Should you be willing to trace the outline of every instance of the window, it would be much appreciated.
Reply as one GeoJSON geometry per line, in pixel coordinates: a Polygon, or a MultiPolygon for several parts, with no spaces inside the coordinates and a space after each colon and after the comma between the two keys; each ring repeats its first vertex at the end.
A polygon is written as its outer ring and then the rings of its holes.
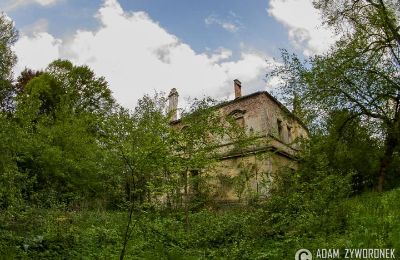
{"type": "Polygon", "coordinates": [[[244,117],[242,116],[243,117],[239,117],[235,118],[235,120],[238,126],[243,127],[244,127],[244,117]]]}
{"type": "Polygon", "coordinates": [[[278,119],[277,118],[277,122],[278,136],[280,138],[282,138],[282,132],[283,128],[282,124],[282,120],[278,119]]]}
{"type": "Polygon", "coordinates": [[[292,140],[292,127],[288,125],[287,126],[288,140],[286,141],[291,142],[292,140]]]}
{"type": "Polygon", "coordinates": [[[190,169],[191,180],[190,191],[192,194],[196,194],[199,193],[199,186],[200,178],[199,174],[200,174],[199,170],[193,169],[191,171],[190,169]]]}
{"type": "Polygon", "coordinates": [[[245,127],[244,116],[244,115],[246,112],[245,110],[241,110],[237,109],[228,114],[228,116],[234,119],[238,126],[243,127],[245,127]]]}

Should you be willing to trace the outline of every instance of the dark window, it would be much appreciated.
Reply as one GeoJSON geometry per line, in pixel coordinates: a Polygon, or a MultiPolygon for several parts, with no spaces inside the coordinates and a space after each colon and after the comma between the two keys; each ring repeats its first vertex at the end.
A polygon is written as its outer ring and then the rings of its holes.
{"type": "Polygon", "coordinates": [[[199,192],[199,183],[200,181],[199,170],[190,170],[191,178],[191,193],[196,194],[199,192]]]}
{"type": "Polygon", "coordinates": [[[282,124],[282,120],[278,119],[277,118],[277,122],[278,134],[279,138],[282,138],[282,128],[283,130],[282,124]]]}
{"type": "Polygon", "coordinates": [[[288,137],[288,142],[291,142],[292,140],[292,127],[288,125],[287,127],[288,137]]]}
{"type": "Polygon", "coordinates": [[[236,109],[229,113],[228,116],[229,117],[235,120],[236,124],[241,127],[245,127],[244,116],[244,115],[246,112],[247,111],[243,110],[236,109]]]}

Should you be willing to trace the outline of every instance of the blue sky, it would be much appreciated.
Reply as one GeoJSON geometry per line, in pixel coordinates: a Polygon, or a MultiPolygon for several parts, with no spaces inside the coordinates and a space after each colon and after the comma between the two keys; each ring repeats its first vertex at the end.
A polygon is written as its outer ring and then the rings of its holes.
{"type": "MultiPolygon", "coordinates": [[[[249,3],[241,0],[225,0],[217,1],[213,0],[199,1],[171,0],[167,1],[153,0],[121,0],[119,2],[123,9],[129,11],[146,11],[150,17],[159,22],[162,26],[185,42],[191,45],[195,51],[204,51],[208,48],[213,49],[223,46],[230,49],[238,51],[240,42],[255,48],[279,55],[279,48],[290,48],[285,27],[275,19],[267,14],[267,0],[254,0],[249,3]],[[216,24],[205,24],[207,18],[211,17],[237,26],[238,30],[233,33],[216,24]]],[[[97,23],[93,17],[103,2],[99,0],[76,1],[63,1],[58,4],[48,7],[34,4],[26,5],[7,13],[15,21],[18,28],[25,28],[41,19],[48,19],[48,32],[57,37],[62,37],[71,33],[78,29],[96,29],[97,23]]]]}
{"type": "Polygon", "coordinates": [[[14,49],[19,59],[15,71],[16,75],[25,67],[42,70],[51,61],[58,58],[69,59],[75,63],[89,65],[99,76],[105,76],[118,101],[128,107],[132,107],[143,94],[158,91],[168,92],[170,88],[177,87],[181,98],[209,95],[219,99],[232,97],[232,80],[238,78],[242,81],[245,94],[260,90],[270,90],[277,85],[275,81],[265,82],[265,75],[269,68],[266,60],[272,61],[280,55],[279,48],[285,48],[302,56],[308,56],[325,51],[331,42],[332,36],[330,32],[320,26],[318,12],[312,8],[311,0],[218,0],[189,1],[185,0],[11,0],[0,0],[0,7],[13,21],[22,34],[14,49]],[[135,83],[131,82],[132,76],[136,78],[135,83]]]}

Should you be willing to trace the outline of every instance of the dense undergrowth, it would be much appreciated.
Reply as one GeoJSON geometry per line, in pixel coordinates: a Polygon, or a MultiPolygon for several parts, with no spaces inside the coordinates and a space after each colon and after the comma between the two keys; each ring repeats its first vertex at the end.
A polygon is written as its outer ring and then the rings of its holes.
{"type": "MultiPolygon", "coordinates": [[[[183,216],[180,212],[172,213],[158,213],[154,211],[142,211],[134,216],[132,237],[129,242],[126,257],[128,259],[290,259],[300,247],[315,250],[319,248],[393,248],[400,253],[400,223],[397,218],[400,214],[400,189],[381,193],[367,193],[350,199],[346,199],[334,206],[342,208],[340,217],[336,214],[326,227],[321,227],[320,218],[302,218],[301,214],[293,214],[299,218],[296,225],[287,229],[277,226],[286,222],[269,216],[269,205],[223,210],[206,210],[190,214],[190,227],[186,230],[183,216]],[[311,228],[310,233],[305,229],[311,228]]],[[[68,211],[53,209],[49,210],[29,208],[14,215],[10,212],[1,215],[0,250],[3,259],[118,259],[122,245],[121,235],[126,221],[126,212],[95,210],[68,211]]]]}
{"type": "Polygon", "coordinates": [[[226,147],[227,136],[236,152],[247,147],[258,147],[253,134],[272,135],[283,140],[279,120],[292,117],[289,112],[282,118],[276,118],[268,111],[260,126],[271,124],[271,131],[258,133],[247,123],[237,123],[236,117],[228,116],[223,121],[216,102],[208,98],[196,100],[180,113],[179,124],[170,125],[176,109],[167,106],[166,95],[159,93],[139,99],[134,110],[125,109],[116,102],[105,78],[99,77],[86,65],[76,66],[66,60],[55,60],[42,71],[25,70],[16,78],[12,77],[17,58],[11,49],[19,35],[7,14],[0,14],[0,259],[280,259],[291,259],[299,248],[308,248],[313,252],[319,248],[391,248],[400,256],[400,77],[400,41],[398,1],[350,1],[314,0],[314,5],[320,11],[325,25],[332,26],[340,38],[326,53],[313,56],[303,62],[296,56],[282,51],[282,62],[273,62],[277,67],[267,74],[282,83],[280,94],[293,107],[293,114],[309,126],[309,138],[296,138],[290,134],[295,125],[286,126],[291,144],[303,147],[294,159],[299,162],[297,170],[259,171],[266,158],[272,158],[274,150],[254,159],[254,163],[242,165],[238,175],[220,179],[232,189],[243,204],[236,208],[222,209],[215,205],[215,197],[221,189],[210,178],[214,164],[219,162],[221,155],[215,147],[226,147]],[[262,178],[263,194],[251,189],[254,174],[262,178]]]}

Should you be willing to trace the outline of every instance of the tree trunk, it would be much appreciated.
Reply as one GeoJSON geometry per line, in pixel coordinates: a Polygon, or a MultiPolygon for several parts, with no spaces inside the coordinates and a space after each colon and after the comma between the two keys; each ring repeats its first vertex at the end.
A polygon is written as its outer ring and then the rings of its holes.
{"type": "Polygon", "coordinates": [[[185,173],[185,178],[184,176],[185,181],[184,192],[184,198],[185,216],[185,222],[186,230],[188,230],[189,226],[189,207],[188,202],[189,204],[188,191],[188,170],[186,170],[185,173]]]}
{"type": "MultiPolygon", "coordinates": [[[[129,188],[129,192],[130,192],[128,200],[131,204],[130,205],[128,217],[128,221],[126,227],[123,239],[123,245],[120,254],[120,260],[123,260],[125,256],[126,250],[127,245],[132,232],[131,230],[132,218],[135,207],[136,184],[135,177],[134,173],[135,173],[131,165],[127,163],[128,166],[130,168],[131,172],[131,181],[127,183],[127,187],[129,188]],[[131,187],[132,184],[132,189],[131,187]]],[[[125,156],[124,158],[126,162],[129,162],[128,161],[125,156]]]]}
{"type": "Polygon", "coordinates": [[[389,166],[393,160],[393,157],[394,151],[397,146],[397,139],[392,133],[388,133],[388,135],[385,142],[385,151],[383,156],[381,160],[378,178],[378,183],[377,190],[378,192],[382,192],[384,188],[386,174],[389,166]]]}
{"type": "Polygon", "coordinates": [[[123,260],[125,256],[126,249],[131,233],[131,231],[132,217],[135,205],[134,202],[131,202],[130,208],[129,210],[128,221],[126,226],[124,235],[123,240],[123,246],[120,253],[120,260],[123,260]]]}

